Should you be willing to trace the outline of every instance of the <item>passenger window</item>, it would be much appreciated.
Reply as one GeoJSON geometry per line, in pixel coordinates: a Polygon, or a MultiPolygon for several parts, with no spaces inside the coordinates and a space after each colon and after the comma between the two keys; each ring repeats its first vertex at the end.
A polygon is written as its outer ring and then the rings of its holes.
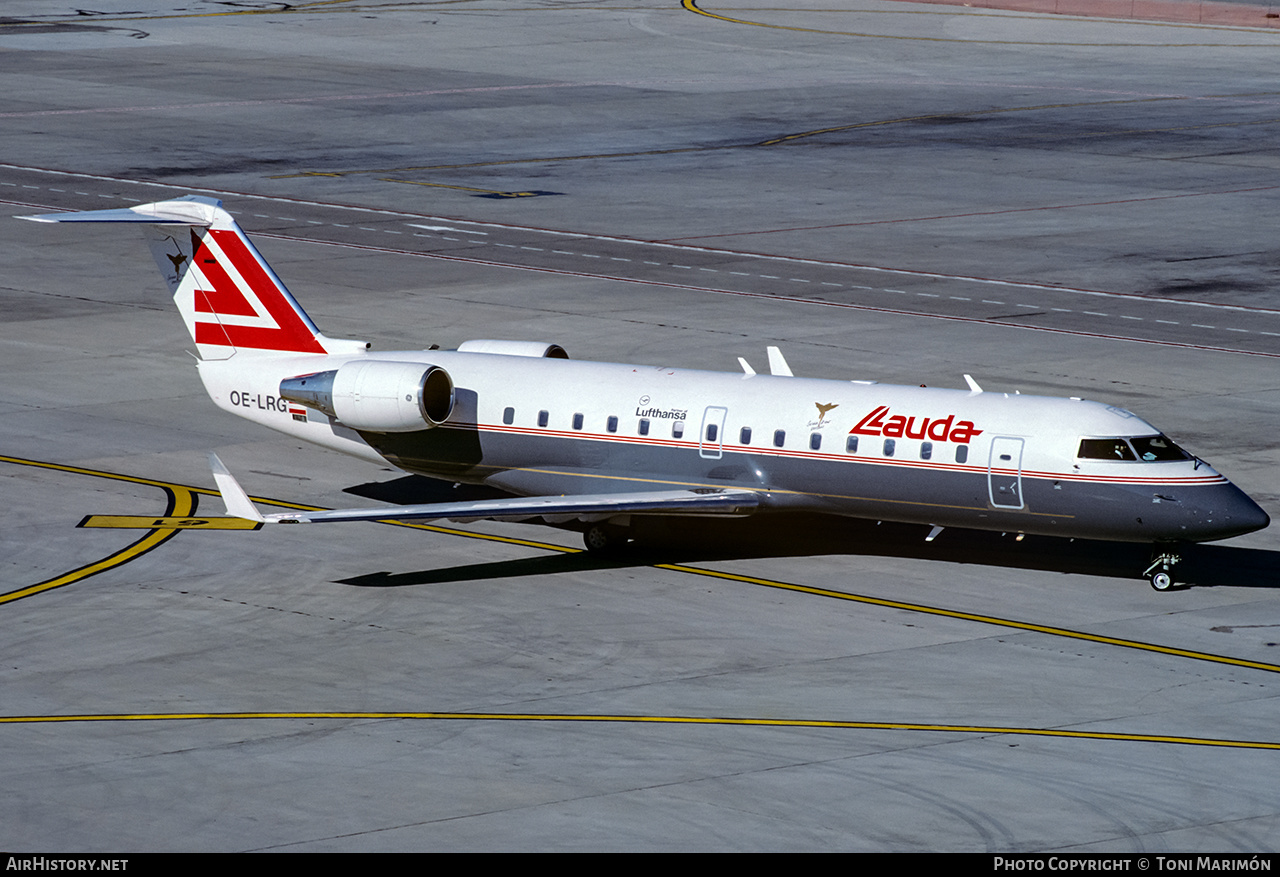
{"type": "Polygon", "coordinates": [[[846,453],[856,453],[858,449],[858,436],[854,435],[849,435],[846,441],[846,453]]]}
{"type": "Polygon", "coordinates": [[[507,425],[511,425],[514,421],[515,413],[515,409],[512,407],[506,407],[503,413],[502,422],[507,425]]]}
{"type": "Polygon", "coordinates": [[[675,421],[672,426],[672,434],[673,438],[679,439],[683,437],[684,433],[684,421],[675,421]]]}
{"type": "Polygon", "coordinates": [[[820,432],[811,433],[809,444],[811,450],[819,450],[822,442],[822,436],[820,432]]]}
{"type": "Polygon", "coordinates": [[[608,432],[613,433],[617,432],[619,420],[617,416],[608,416],[606,427],[608,432]]]}
{"type": "Polygon", "coordinates": [[[966,463],[968,456],[968,445],[958,445],[955,452],[955,461],[958,463],[966,463]]]}
{"type": "Polygon", "coordinates": [[[649,434],[650,422],[648,419],[641,419],[639,422],[638,433],[642,436],[646,436],[649,434]]]}
{"type": "Polygon", "coordinates": [[[580,413],[576,413],[573,415],[572,426],[574,430],[580,430],[583,428],[584,420],[584,415],[580,413]]]}
{"type": "Polygon", "coordinates": [[[537,424],[540,427],[547,427],[549,420],[549,412],[546,410],[541,410],[538,415],[537,424]]]}
{"type": "Polygon", "coordinates": [[[740,444],[747,445],[751,444],[752,431],[750,427],[742,427],[740,431],[740,439],[739,437],[740,444]]]}
{"type": "Polygon", "coordinates": [[[896,444],[895,439],[884,439],[883,452],[884,456],[889,457],[894,456],[896,444]]]}
{"type": "Polygon", "coordinates": [[[717,424],[712,423],[707,425],[706,432],[706,442],[714,442],[717,440],[718,432],[718,428],[717,424]]]}
{"type": "Polygon", "coordinates": [[[933,446],[931,442],[925,441],[927,442],[922,442],[920,450],[920,459],[925,460],[931,460],[933,446]]]}
{"type": "Polygon", "coordinates": [[[784,447],[785,443],[785,430],[775,430],[773,440],[774,447],[784,447]]]}

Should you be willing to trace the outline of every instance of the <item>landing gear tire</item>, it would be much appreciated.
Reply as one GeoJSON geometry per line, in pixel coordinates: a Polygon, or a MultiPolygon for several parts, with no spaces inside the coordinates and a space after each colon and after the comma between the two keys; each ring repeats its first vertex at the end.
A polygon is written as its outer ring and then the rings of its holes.
{"type": "Polygon", "coordinates": [[[1155,556],[1152,562],[1144,572],[1154,590],[1158,592],[1165,592],[1173,590],[1178,586],[1171,572],[1173,567],[1182,561],[1182,556],[1173,552],[1165,552],[1155,556]]]}
{"type": "Polygon", "coordinates": [[[620,527],[606,524],[593,524],[586,529],[583,535],[585,547],[590,554],[601,556],[615,555],[628,541],[626,530],[620,527]]]}

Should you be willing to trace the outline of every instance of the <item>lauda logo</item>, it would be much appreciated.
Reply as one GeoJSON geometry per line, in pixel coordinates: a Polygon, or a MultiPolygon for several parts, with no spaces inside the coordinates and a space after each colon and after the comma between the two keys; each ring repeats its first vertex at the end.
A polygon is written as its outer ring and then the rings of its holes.
{"type": "Polygon", "coordinates": [[[928,438],[935,441],[968,444],[973,437],[980,435],[983,431],[975,429],[973,422],[967,420],[955,421],[955,414],[942,419],[921,418],[918,430],[916,425],[918,418],[899,415],[888,416],[890,411],[889,406],[879,406],[865,416],[850,430],[850,434],[919,439],[928,438]]]}

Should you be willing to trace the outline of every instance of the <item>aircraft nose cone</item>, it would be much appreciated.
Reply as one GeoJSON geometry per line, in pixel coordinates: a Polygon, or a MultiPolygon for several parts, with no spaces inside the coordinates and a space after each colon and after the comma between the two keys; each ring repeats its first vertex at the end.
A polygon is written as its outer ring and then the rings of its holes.
{"type": "Polygon", "coordinates": [[[1253,532],[1267,527],[1270,522],[1269,514],[1235,485],[1228,484],[1217,491],[1212,502],[1206,505],[1202,512],[1205,528],[1213,533],[1208,539],[1221,539],[1253,532]]]}
{"type": "Polygon", "coordinates": [[[1267,527],[1270,522],[1270,518],[1266,511],[1256,504],[1253,500],[1242,494],[1242,498],[1247,501],[1248,508],[1241,508],[1232,515],[1240,524],[1244,528],[1243,532],[1253,532],[1267,527]]]}

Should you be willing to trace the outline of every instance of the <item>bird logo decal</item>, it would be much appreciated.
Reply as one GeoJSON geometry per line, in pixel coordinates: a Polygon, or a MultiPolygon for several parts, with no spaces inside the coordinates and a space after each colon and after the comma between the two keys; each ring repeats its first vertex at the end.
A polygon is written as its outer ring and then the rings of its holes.
{"type": "Polygon", "coordinates": [[[808,427],[811,431],[820,429],[827,424],[825,417],[827,413],[838,406],[838,403],[829,403],[825,404],[814,402],[818,412],[818,420],[809,422],[808,427]]]}

